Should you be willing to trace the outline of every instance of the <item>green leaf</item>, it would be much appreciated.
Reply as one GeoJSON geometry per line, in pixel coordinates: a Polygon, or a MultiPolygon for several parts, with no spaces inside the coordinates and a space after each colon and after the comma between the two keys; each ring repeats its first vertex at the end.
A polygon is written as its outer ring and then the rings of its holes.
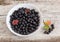
{"type": "Polygon", "coordinates": [[[49,30],[49,27],[50,26],[46,25],[43,27],[45,30],[49,30]]]}

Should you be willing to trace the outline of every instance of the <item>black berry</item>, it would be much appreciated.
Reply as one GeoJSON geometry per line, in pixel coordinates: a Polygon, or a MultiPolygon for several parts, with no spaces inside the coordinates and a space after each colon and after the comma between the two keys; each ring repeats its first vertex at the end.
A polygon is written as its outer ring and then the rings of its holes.
{"type": "Polygon", "coordinates": [[[23,8],[19,8],[19,9],[14,11],[10,17],[10,21],[11,27],[16,33],[18,33],[22,35],[27,35],[37,30],[39,28],[37,28],[39,25],[39,20],[40,22],[39,18],[37,10],[36,12],[35,9],[30,9],[22,7],[23,8]]]}

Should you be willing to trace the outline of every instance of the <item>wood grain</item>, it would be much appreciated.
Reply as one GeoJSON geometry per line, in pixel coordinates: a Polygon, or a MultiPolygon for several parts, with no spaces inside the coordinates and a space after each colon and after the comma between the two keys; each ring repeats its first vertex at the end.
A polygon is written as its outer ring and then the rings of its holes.
{"type": "MultiPolygon", "coordinates": [[[[59,28],[60,27],[58,23],[60,23],[59,17],[60,18],[60,1],[59,0],[50,0],[48,1],[48,0],[37,0],[37,1],[35,0],[32,1],[32,0],[27,0],[27,1],[12,1],[10,2],[11,4],[10,5],[0,5],[0,42],[28,42],[29,41],[29,42],[59,42],[60,41],[60,36],[59,37],[55,37],[53,38],[52,37],[50,39],[47,39],[47,40],[46,39],[45,40],[43,39],[41,40],[41,39],[36,39],[34,40],[34,39],[30,39],[35,37],[32,37],[28,39],[29,38],[25,39],[25,38],[17,37],[16,35],[12,34],[8,29],[6,25],[6,17],[10,9],[17,4],[19,4],[19,3],[32,3],[39,7],[38,8],[40,9],[41,12],[42,12],[43,16],[46,16],[46,15],[53,15],[56,23],[55,24],[57,24],[59,28]]],[[[9,1],[8,1],[9,2],[9,1]]],[[[43,17],[44,18],[44,17],[43,17]]],[[[46,17],[45,18],[46,18],[46,17]]]]}

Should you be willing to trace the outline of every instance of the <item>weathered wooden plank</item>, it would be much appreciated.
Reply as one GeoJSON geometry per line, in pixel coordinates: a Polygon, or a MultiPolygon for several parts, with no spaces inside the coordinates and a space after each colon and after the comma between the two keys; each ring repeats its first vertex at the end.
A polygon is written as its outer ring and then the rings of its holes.
{"type": "MultiPolygon", "coordinates": [[[[19,3],[33,3],[33,4],[36,4],[36,6],[38,6],[38,7],[43,15],[43,16],[45,16],[44,18],[46,18],[46,16],[50,15],[55,16],[53,17],[54,18],[54,20],[56,23],[55,23],[56,24],[56,28],[60,28],[59,24],[60,25],[60,21],[59,18],[60,18],[60,6],[59,6],[59,3],[60,1],[59,0],[57,1],[57,0],[50,0],[48,1],[48,0],[46,1],[46,0],[38,0],[36,1],[36,0],[28,0],[28,1],[24,1],[25,2],[21,1],[21,2],[18,1],[11,1],[12,4],[9,5],[6,5],[4,6],[4,5],[0,5],[0,40],[2,42],[4,41],[4,42],[13,42],[14,41],[14,42],[17,42],[18,41],[18,42],[20,41],[23,42],[23,41],[27,42],[30,41],[30,42],[40,42],[41,41],[41,42],[48,42],[49,41],[49,42],[57,42],[57,41],[60,41],[59,39],[60,39],[60,38],[57,37],[57,39],[53,38],[53,40],[51,40],[52,39],[52,37],[50,38],[50,40],[48,39],[47,40],[45,39],[45,40],[41,40],[39,36],[38,37],[36,36],[36,37],[30,37],[29,39],[27,38],[24,39],[24,38],[18,37],[12,34],[7,27],[7,25],[6,25],[6,17],[8,12],[9,12],[9,10],[14,6],[19,3]],[[34,40],[34,38],[39,38],[34,40]],[[34,40],[34,41],[31,41],[31,40],[34,40]],[[24,40],[22,41],[22,40],[24,40]],[[46,40],[46,41],[45,41],[46,40]]],[[[59,31],[57,34],[60,35],[59,31]]],[[[60,36],[59,36],[60,37],[60,36]]]]}
{"type": "MultiPolygon", "coordinates": [[[[41,3],[35,3],[37,2],[33,3],[33,2],[31,3],[36,4],[43,14],[44,13],[49,13],[53,14],[55,12],[56,13],[60,12],[59,9],[60,11],[60,6],[57,2],[57,5],[56,3],[54,4],[53,2],[53,4],[49,2],[41,3]]],[[[16,2],[11,5],[1,6],[0,4],[0,15],[6,15],[7,15],[7,14],[11,8],[15,6],[16,4],[21,3],[19,2],[16,2]],[[2,14],[1,13],[2,11],[2,14]]],[[[22,3],[29,3],[27,2],[21,2],[22,3]]]]}

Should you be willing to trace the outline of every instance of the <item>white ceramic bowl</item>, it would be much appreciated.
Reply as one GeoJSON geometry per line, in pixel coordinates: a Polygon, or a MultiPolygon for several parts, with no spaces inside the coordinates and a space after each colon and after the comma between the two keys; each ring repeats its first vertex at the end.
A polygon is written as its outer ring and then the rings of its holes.
{"type": "Polygon", "coordinates": [[[9,30],[14,34],[18,36],[22,36],[23,37],[35,35],[37,33],[38,33],[41,27],[42,20],[40,11],[37,5],[36,7],[34,4],[30,4],[27,3],[23,4],[19,4],[15,6],[9,11],[6,19],[6,23],[9,30]],[[11,16],[14,11],[19,9],[20,8],[22,7],[29,8],[30,9],[34,9],[39,12],[40,19],[40,23],[37,30],[34,32],[28,35],[22,35],[17,33],[12,30],[11,26],[9,20],[10,22],[10,14],[11,16]]]}

